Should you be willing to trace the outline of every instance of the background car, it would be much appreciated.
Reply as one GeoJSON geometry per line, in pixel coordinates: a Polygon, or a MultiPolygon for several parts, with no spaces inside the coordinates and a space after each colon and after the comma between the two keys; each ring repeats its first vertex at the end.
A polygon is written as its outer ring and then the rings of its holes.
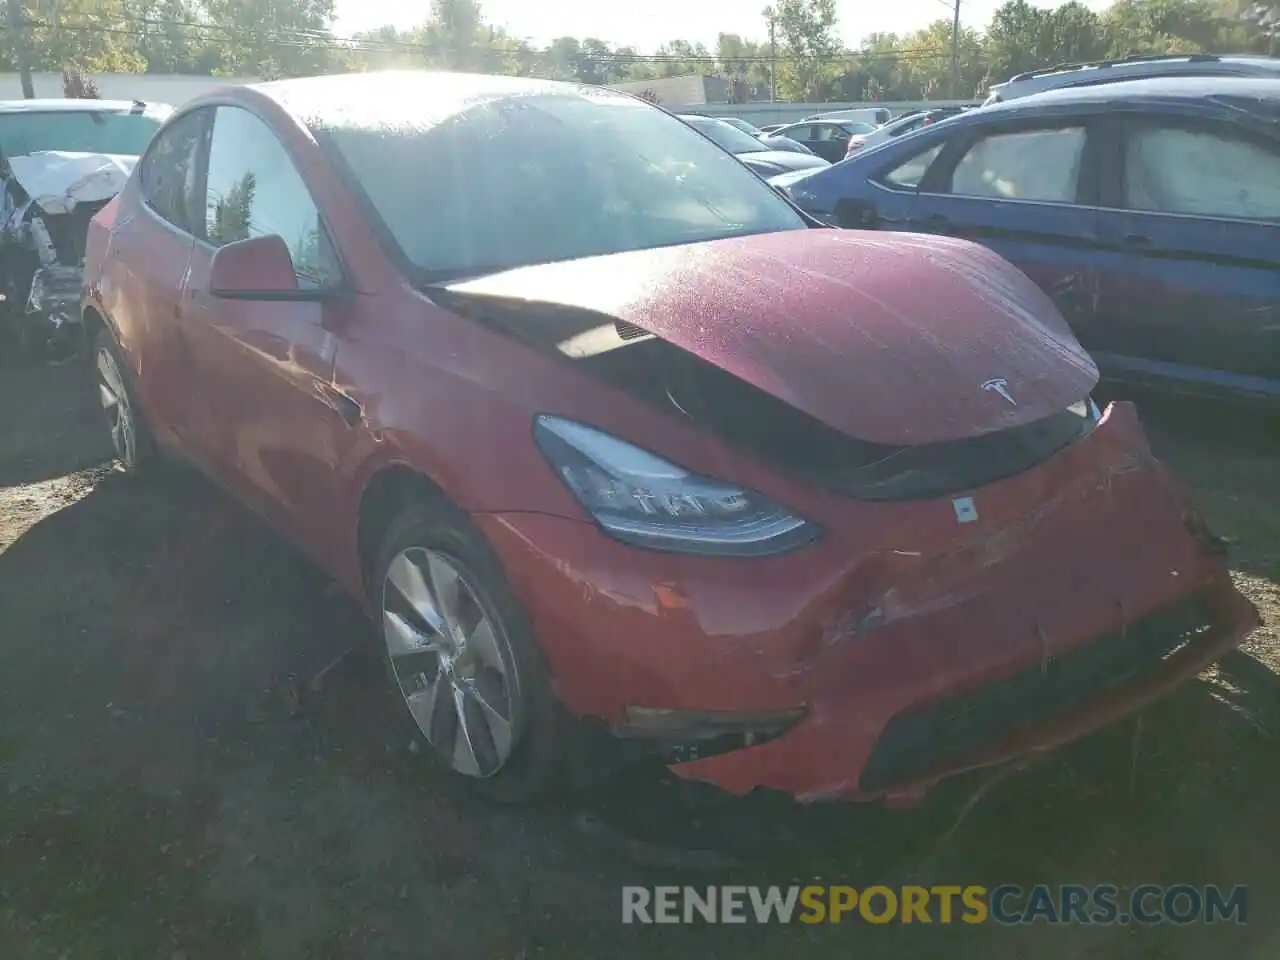
{"type": "Polygon", "coordinates": [[[88,99],[36,99],[0,102],[0,295],[0,337],[12,345],[0,352],[52,360],[66,359],[80,348],[78,321],[85,238],[90,219],[122,188],[136,160],[173,109],[166,104],[88,99]]]}
{"type": "Polygon", "coordinates": [[[789,150],[771,148],[768,143],[751,136],[720,119],[696,115],[681,115],[681,119],[734,155],[755,172],[766,178],[788,171],[822,168],[828,166],[829,161],[809,153],[800,153],[789,150]]]}
{"type": "Polygon", "coordinates": [[[865,134],[856,134],[851,136],[846,146],[846,157],[862,149],[869,149],[883,143],[960,113],[965,108],[957,107],[942,107],[923,111],[915,111],[904,115],[865,134]]]}
{"type": "Polygon", "coordinates": [[[1190,54],[1144,55],[1110,60],[1058,65],[1019,74],[1004,82],[991,87],[984,105],[1031,95],[1054,89],[1160,77],[1261,77],[1280,78],[1280,58],[1245,55],[1190,54]]]}
{"type": "Polygon", "coordinates": [[[1152,457],[1132,407],[1091,403],[1097,371],[1049,300],[1014,267],[979,245],[929,237],[859,237],[818,227],[710,140],[640,99],[570,83],[421,71],[335,75],[226,88],[191,101],[161,129],[121,194],[92,220],[86,266],[86,322],[94,328],[96,388],[119,460],[131,471],[160,468],[160,448],[189,461],[290,539],[364,607],[387,669],[389,693],[418,752],[500,800],[528,799],[644,757],[741,795],[761,786],[807,800],[918,797],[941,778],[1060,744],[1135,711],[1231,650],[1258,621],[1178,487],[1152,457]]]}
{"type": "Polygon", "coordinates": [[[767,149],[808,154],[812,152],[805,146],[784,136],[771,136],[747,121],[733,117],[715,117],[762,141],[767,149]]]}
{"type": "Polygon", "coordinates": [[[804,122],[809,122],[823,120],[830,120],[861,123],[868,123],[874,126],[888,122],[892,117],[891,111],[885,107],[869,107],[867,108],[854,108],[822,112],[805,117],[804,122]]]}
{"type": "Polygon", "coordinates": [[[787,125],[774,132],[773,136],[786,136],[804,145],[815,154],[832,163],[840,161],[845,155],[848,142],[852,136],[867,134],[876,129],[875,125],[867,122],[847,120],[817,120],[787,125]]]}
{"type": "Polygon", "coordinates": [[[723,116],[715,118],[721,120],[752,136],[758,137],[765,135],[762,130],[744,119],[733,117],[723,116]]]}
{"type": "Polygon", "coordinates": [[[841,226],[941,233],[981,241],[1019,266],[1053,298],[1103,371],[1110,378],[1194,393],[1280,403],[1280,163],[1280,82],[1262,79],[1199,77],[1158,79],[1063,89],[972,110],[816,173],[773,179],[811,214],[841,226]]]}

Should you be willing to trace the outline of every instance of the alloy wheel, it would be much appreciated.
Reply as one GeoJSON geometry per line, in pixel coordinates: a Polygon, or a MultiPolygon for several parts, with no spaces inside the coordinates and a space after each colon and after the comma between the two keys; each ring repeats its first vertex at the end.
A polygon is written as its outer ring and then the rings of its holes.
{"type": "Polygon", "coordinates": [[[416,546],[399,552],[388,567],[382,590],[383,632],[394,681],[421,735],[455,772],[472,778],[489,778],[504,767],[521,732],[517,729],[519,685],[514,659],[500,621],[476,584],[458,562],[444,553],[416,546]]]}
{"type": "Polygon", "coordinates": [[[113,446],[119,459],[126,468],[130,468],[135,464],[136,446],[136,434],[131,405],[122,374],[112,353],[104,347],[98,350],[96,361],[100,399],[107,422],[113,446]]]}

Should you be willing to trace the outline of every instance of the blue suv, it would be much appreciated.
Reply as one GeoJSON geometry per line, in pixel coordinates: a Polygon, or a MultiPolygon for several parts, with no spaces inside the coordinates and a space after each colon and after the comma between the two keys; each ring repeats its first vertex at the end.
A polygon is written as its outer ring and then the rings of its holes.
{"type": "Polygon", "coordinates": [[[985,244],[1021,268],[1053,298],[1107,378],[1183,391],[1280,405],[1280,79],[1196,77],[1152,79],[1046,92],[968,111],[810,174],[787,174],[771,180],[809,213],[834,226],[948,234],[985,244]]]}

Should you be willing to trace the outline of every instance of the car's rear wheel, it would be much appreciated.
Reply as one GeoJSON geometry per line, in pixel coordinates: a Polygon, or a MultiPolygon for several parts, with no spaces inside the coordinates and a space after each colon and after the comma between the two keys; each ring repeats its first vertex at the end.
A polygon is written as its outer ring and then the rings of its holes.
{"type": "Polygon", "coordinates": [[[395,705],[409,721],[410,735],[443,767],[499,801],[526,802],[550,791],[561,767],[563,720],[551,690],[549,675],[526,618],[507,586],[498,560],[473,524],[460,512],[444,502],[411,506],[393,520],[384,536],[372,582],[381,613],[379,624],[395,705]]]}
{"type": "Polygon", "coordinates": [[[127,369],[109,332],[103,328],[97,335],[94,346],[94,362],[100,403],[116,456],[126,472],[137,473],[150,468],[157,457],[156,445],[139,407],[127,373],[127,369]]]}

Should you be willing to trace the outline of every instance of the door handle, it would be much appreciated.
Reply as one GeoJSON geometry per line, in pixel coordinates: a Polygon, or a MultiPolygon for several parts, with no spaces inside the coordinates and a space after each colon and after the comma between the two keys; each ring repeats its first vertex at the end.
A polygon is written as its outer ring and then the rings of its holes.
{"type": "Polygon", "coordinates": [[[1147,247],[1153,244],[1152,238],[1146,235],[1135,233],[1127,233],[1123,239],[1125,244],[1129,246],[1140,247],[1147,247]]]}

